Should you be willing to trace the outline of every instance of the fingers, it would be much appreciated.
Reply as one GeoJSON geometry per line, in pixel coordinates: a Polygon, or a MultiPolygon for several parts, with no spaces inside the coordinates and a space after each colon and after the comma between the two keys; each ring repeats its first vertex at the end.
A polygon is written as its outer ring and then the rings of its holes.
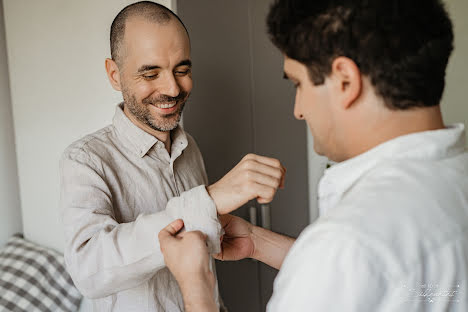
{"type": "Polygon", "coordinates": [[[269,166],[277,168],[281,168],[282,167],[281,162],[277,159],[259,155],[253,154],[246,154],[248,155],[244,156],[243,160],[254,160],[260,163],[262,163],[269,166]]]}
{"type": "Polygon", "coordinates": [[[276,189],[278,188],[281,182],[281,177],[278,178],[267,175],[254,171],[248,171],[246,172],[247,178],[247,180],[258,184],[276,189]]]}
{"type": "Polygon", "coordinates": [[[279,187],[282,189],[284,188],[285,179],[286,173],[286,169],[283,165],[282,167],[283,171],[282,179],[281,177],[281,182],[279,187]]]}
{"type": "Polygon", "coordinates": [[[281,179],[284,175],[284,170],[282,166],[278,167],[274,167],[254,160],[247,160],[244,165],[246,170],[251,171],[257,172],[277,179],[281,179]]]}
{"type": "Polygon", "coordinates": [[[200,231],[192,231],[188,232],[185,232],[185,236],[190,236],[192,238],[196,240],[201,240],[206,242],[207,238],[208,238],[207,235],[200,231]]]}
{"type": "Polygon", "coordinates": [[[207,235],[203,233],[200,231],[191,231],[187,232],[184,232],[182,237],[179,237],[184,240],[193,247],[198,246],[199,249],[201,253],[205,253],[209,254],[210,253],[207,240],[208,239],[207,235]]]}
{"type": "Polygon", "coordinates": [[[262,184],[269,185],[276,188],[279,187],[284,187],[284,183],[286,168],[281,164],[279,160],[272,158],[267,157],[253,154],[248,154],[243,158],[242,163],[247,174],[251,172],[256,172],[260,174],[270,178],[271,179],[266,181],[269,183],[263,183],[260,180],[256,181],[262,184]],[[270,180],[275,178],[279,183],[273,183],[274,180],[270,180]]]}
{"type": "Polygon", "coordinates": [[[284,185],[285,168],[281,164],[279,160],[263,156],[252,154],[248,154],[230,171],[224,177],[214,184],[207,187],[207,192],[213,200],[220,215],[226,214],[238,208],[250,200],[257,198],[266,203],[271,201],[278,188],[284,185]]]}
{"type": "Polygon", "coordinates": [[[262,164],[270,167],[275,169],[279,169],[283,174],[286,170],[285,168],[278,159],[268,157],[254,154],[247,154],[242,160],[242,162],[247,162],[252,161],[258,164],[262,164]]]}
{"type": "Polygon", "coordinates": [[[201,240],[205,241],[208,239],[207,235],[200,231],[185,231],[187,232],[182,232],[177,234],[176,237],[179,238],[183,238],[187,240],[201,240]]]}
{"type": "Polygon", "coordinates": [[[173,221],[159,232],[158,237],[160,241],[161,243],[161,241],[174,236],[181,230],[184,225],[183,221],[180,219],[176,219],[178,220],[173,221]]]}
{"type": "Polygon", "coordinates": [[[280,182],[279,180],[269,181],[269,184],[261,184],[269,179],[265,179],[257,177],[255,181],[254,179],[248,181],[248,182],[243,184],[244,193],[248,194],[248,200],[255,199],[261,199],[260,203],[268,203],[272,201],[274,196],[275,195],[280,182]]]}
{"type": "Polygon", "coordinates": [[[273,188],[265,185],[259,184],[257,183],[254,188],[254,191],[257,196],[257,201],[261,204],[270,203],[273,199],[276,192],[276,188],[273,188]]]}

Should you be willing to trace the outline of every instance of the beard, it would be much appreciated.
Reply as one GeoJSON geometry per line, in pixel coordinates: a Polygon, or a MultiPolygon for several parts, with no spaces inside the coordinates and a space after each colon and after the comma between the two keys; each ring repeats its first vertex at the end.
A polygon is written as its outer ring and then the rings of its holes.
{"type": "Polygon", "coordinates": [[[134,94],[131,93],[128,89],[124,88],[122,91],[124,102],[130,112],[137,120],[153,129],[157,131],[166,132],[173,130],[177,127],[181,119],[183,109],[186,101],[189,95],[186,91],[181,91],[177,97],[172,97],[165,95],[161,95],[152,98],[148,97],[139,102],[134,94]],[[165,104],[169,104],[175,102],[178,107],[177,111],[169,114],[161,114],[156,117],[152,115],[148,106],[150,105],[165,104]]]}

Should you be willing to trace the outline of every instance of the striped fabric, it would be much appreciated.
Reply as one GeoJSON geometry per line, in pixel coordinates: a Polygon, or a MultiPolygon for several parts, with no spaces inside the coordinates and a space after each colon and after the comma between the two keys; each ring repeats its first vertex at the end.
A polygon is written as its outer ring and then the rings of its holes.
{"type": "Polygon", "coordinates": [[[81,300],[81,295],[75,287],[65,268],[64,260],[62,255],[52,250],[37,245],[31,242],[24,240],[21,234],[15,234],[8,241],[5,247],[0,250],[0,311],[25,312],[38,311],[42,311],[46,312],[77,311],[81,300]]]}

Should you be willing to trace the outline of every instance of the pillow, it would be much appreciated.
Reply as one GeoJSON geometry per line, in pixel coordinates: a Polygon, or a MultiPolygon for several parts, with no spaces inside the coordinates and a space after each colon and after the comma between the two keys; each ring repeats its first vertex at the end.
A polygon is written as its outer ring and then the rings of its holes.
{"type": "Polygon", "coordinates": [[[5,247],[0,250],[0,311],[16,311],[20,312],[41,311],[77,311],[82,297],[78,290],[75,287],[65,268],[63,256],[57,252],[40,246],[31,242],[25,240],[21,234],[15,234],[8,241],[5,247]]]}

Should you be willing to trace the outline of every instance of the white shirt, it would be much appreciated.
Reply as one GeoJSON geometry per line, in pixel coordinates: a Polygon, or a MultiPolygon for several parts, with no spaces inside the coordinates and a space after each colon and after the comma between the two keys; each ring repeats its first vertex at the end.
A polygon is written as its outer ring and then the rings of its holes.
{"type": "MultiPolygon", "coordinates": [[[[184,220],[186,231],[199,230],[208,235],[208,244],[212,253],[220,252],[221,226],[218,221],[216,207],[206,190],[207,179],[201,154],[193,138],[178,127],[171,133],[172,139],[171,155],[165,149],[164,144],[132,123],[123,112],[121,104],[117,109],[112,124],[75,142],[66,149],[61,160],[61,203],[65,233],[65,259],[68,271],[77,287],[85,297],[93,299],[94,311],[151,312],[157,311],[178,312],[184,310],[182,297],[177,282],[165,265],[159,245],[158,232],[178,217],[184,220]]],[[[221,301],[216,284],[214,295],[217,303],[221,301]]],[[[211,264],[214,272],[214,260],[211,264]]]]}
{"type": "Polygon", "coordinates": [[[421,132],[402,136],[386,142],[358,156],[333,166],[326,171],[319,185],[320,218],[304,230],[288,254],[274,285],[274,292],[267,309],[271,312],[282,311],[354,311],[358,312],[393,311],[411,312],[416,311],[468,311],[468,158],[463,124],[457,124],[445,129],[421,132]]]}

